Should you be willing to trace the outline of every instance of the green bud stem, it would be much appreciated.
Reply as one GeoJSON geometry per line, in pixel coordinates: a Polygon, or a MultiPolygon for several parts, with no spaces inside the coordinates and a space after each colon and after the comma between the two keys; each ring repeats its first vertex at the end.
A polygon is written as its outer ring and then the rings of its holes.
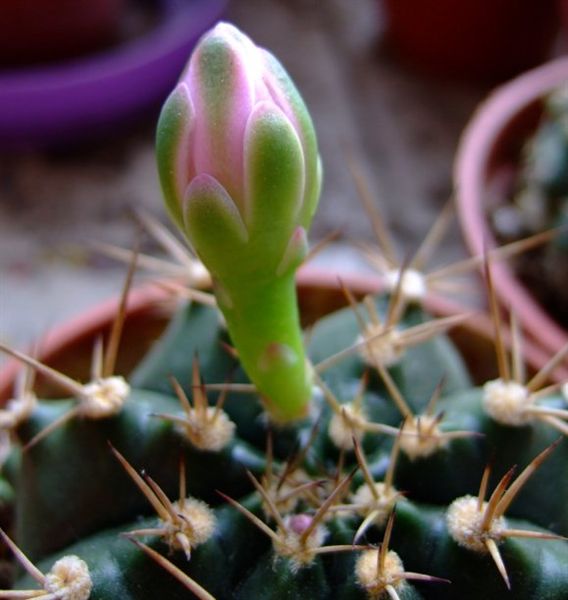
{"type": "Polygon", "coordinates": [[[239,357],[246,371],[265,400],[268,410],[275,421],[286,422],[306,417],[311,396],[311,377],[305,356],[299,319],[295,286],[294,271],[280,277],[261,282],[252,280],[234,289],[217,286],[216,293],[219,304],[225,317],[233,344],[238,348],[239,357]]]}

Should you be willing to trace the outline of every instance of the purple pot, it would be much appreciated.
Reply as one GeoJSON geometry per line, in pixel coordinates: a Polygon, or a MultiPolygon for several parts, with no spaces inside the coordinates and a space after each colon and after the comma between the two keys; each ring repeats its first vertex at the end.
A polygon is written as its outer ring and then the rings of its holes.
{"type": "Polygon", "coordinates": [[[0,72],[0,151],[52,145],[61,145],[87,138],[100,137],[132,122],[164,100],[180,74],[197,39],[219,19],[228,0],[160,0],[161,11],[159,20],[155,27],[141,37],[104,52],[57,66],[0,72]]]}

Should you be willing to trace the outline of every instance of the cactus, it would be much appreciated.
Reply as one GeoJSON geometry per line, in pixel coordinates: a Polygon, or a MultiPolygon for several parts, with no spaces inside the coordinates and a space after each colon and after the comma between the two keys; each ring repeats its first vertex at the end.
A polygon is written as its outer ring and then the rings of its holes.
{"type": "MultiPolygon", "coordinates": [[[[183,298],[168,327],[128,377],[114,373],[134,259],[109,339],[94,341],[90,382],[81,383],[21,352],[0,346],[27,366],[21,384],[1,414],[3,437],[13,444],[2,471],[16,518],[11,531],[0,536],[21,565],[11,591],[1,591],[0,597],[54,600],[188,598],[212,599],[340,599],[499,598],[565,600],[568,596],[568,437],[567,385],[549,384],[549,377],[568,352],[566,348],[531,378],[525,375],[514,320],[512,352],[506,350],[498,311],[493,307],[499,378],[476,386],[446,330],[464,320],[462,316],[436,319],[403,290],[403,266],[389,294],[359,300],[346,288],[346,307],[313,324],[304,350],[293,283],[295,270],[306,254],[305,234],[317,203],[321,170],[311,121],[298,93],[277,61],[230,25],[220,25],[201,40],[179,84],[164,106],[158,129],[158,163],[167,206],[173,218],[211,274],[215,296],[177,283],[163,284],[183,298]],[[38,399],[33,392],[35,371],[50,379],[67,399],[38,399]]],[[[168,241],[180,264],[187,266],[188,281],[208,281],[199,262],[168,241]]],[[[490,267],[485,269],[491,291],[490,267]]]]}

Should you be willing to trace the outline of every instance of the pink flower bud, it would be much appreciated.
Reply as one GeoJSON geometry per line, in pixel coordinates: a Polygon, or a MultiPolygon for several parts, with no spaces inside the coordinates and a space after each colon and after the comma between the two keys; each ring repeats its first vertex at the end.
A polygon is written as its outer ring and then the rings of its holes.
{"type": "Polygon", "coordinates": [[[230,335],[244,367],[275,419],[283,421],[304,418],[312,392],[311,378],[304,352],[295,296],[294,273],[307,254],[307,232],[319,199],[321,171],[314,128],[302,99],[285,71],[275,58],[231,25],[221,23],[200,40],[178,84],[164,105],[158,125],[156,148],[160,178],[167,206],[172,216],[212,275],[218,304],[224,315],[230,335]]]}
{"type": "Polygon", "coordinates": [[[214,178],[225,190],[237,207],[246,225],[252,210],[249,205],[253,200],[248,192],[247,172],[251,171],[247,149],[258,122],[272,119],[286,122],[295,133],[302,157],[302,189],[299,198],[291,198],[291,202],[298,203],[295,224],[307,228],[315,210],[319,194],[320,171],[315,134],[309,114],[297,90],[279,62],[267,51],[257,46],[245,35],[232,25],[223,22],[202,37],[176,87],[164,107],[158,128],[158,164],[168,207],[178,225],[186,229],[182,218],[184,195],[193,178],[204,174],[214,178]]]}

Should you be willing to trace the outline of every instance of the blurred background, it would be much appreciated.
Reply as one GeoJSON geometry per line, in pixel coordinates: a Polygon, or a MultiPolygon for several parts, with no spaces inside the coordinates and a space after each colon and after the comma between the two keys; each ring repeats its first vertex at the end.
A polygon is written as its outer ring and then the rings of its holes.
{"type": "MultiPolygon", "coordinates": [[[[317,127],[325,172],[325,187],[311,237],[314,241],[339,228],[341,238],[318,259],[323,268],[368,272],[368,266],[348,244],[353,240],[372,240],[372,232],[344,158],[348,151],[368,179],[370,192],[404,252],[414,249],[452,193],[452,165],[460,134],[479,103],[496,84],[565,51],[561,14],[565,3],[554,0],[247,0],[1,0],[0,5],[0,340],[18,347],[89,306],[118,293],[126,267],[93,250],[94,241],[131,248],[135,234],[133,210],[145,209],[165,223],[154,160],[153,138],[159,106],[174,83],[196,39],[219,18],[231,21],[281,59],[304,96],[317,127]]],[[[439,251],[440,261],[447,262],[465,255],[458,226],[452,228],[439,251]]],[[[143,238],[144,251],[160,252],[151,238],[143,238]]]]}

